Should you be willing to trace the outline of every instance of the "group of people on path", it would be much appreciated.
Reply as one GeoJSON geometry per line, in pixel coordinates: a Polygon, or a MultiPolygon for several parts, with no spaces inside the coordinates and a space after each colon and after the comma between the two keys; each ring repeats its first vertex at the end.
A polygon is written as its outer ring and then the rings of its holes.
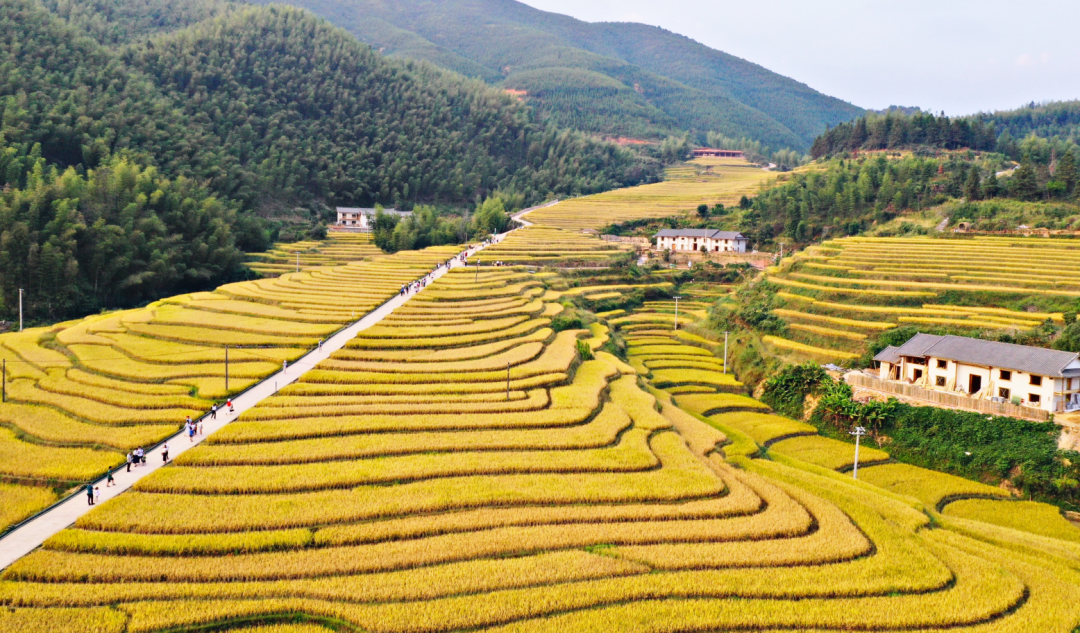
{"type": "MultiPolygon", "coordinates": [[[[133,465],[137,467],[141,465],[146,466],[146,452],[141,446],[126,454],[126,472],[130,473],[133,465]]],[[[204,426],[202,420],[193,420],[191,416],[187,416],[184,427],[184,432],[189,436],[189,441],[194,442],[195,435],[204,435],[204,426]]],[[[96,505],[100,498],[100,487],[90,483],[85,486],[86,493],[89,505],[96,505]]],[[[170,448],[167,441],[161,445],[162,463],[169,463],[170,448]]],[[[116,485],[112,470],[107,475],[105,487],[111,487],[116,485]]],[[[233,402],[230,397],[221,408],[227,408],[229,414],[233,414],[235,411],[233,402]]],[[[211,407],[210,418],[216,420],[219,407],[215,402],[211,407]]]]}

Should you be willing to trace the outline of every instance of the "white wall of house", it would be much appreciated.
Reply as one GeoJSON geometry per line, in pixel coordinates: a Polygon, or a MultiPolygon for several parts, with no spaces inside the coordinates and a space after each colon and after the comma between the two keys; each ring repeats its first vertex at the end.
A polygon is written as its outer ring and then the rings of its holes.
{"type": "MultiPolygon", "coordinates": [[[[966,394],[970,396],[1000,397],[1010,401],[1016,396],[1024,406],[1043,409],[1052,413],[1064,411],[1073,393],[1080,393],[1080,379],[1057,379],[1011,370],[970,365],[931,357],[924,366],[906,359],[902,363],[902,380],[935,390],[966,394]],[[978,393],[970,393],[972,375],[979,377],[978,393]]],[[[882,362],[878,373],[882,380],[891,380],[893,364],[882,362]]]]}
{"type": "Polygon", "coordinates": [[[705,246],[709,252],[746,252],[748,241],[744,239],[728,240],[715,240],[711,238],[667,237],[657,237],[657,250],[671,250],[675,252],[700,251],[701,246],[705,246]]]}

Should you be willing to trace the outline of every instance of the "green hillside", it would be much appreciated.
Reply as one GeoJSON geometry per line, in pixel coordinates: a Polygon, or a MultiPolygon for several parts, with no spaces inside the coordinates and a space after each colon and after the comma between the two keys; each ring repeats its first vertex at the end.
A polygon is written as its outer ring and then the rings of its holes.
{"type": "Polygon", "coordinates": [[[239,251],[266,248],[268,237],[261,217],[318,215],[327,204],[410,206],[419,203],[466,206],[499,190],[522,202],[600,191],[656,177],[652,168],[619,147],[537,122],[531,110],[500,91],[423,63],[386,60],[344,31],[299,8],[189,2],[162,4],[98,0],[56,6],[57,14],[28,0],[11,0],[0,5],[0,187],[0,230],[4,263],[0,273],[0,318],[12,318],[19,288],[27,289],[27,317],[51,320],[111,307],[125,307],[169,293],[214,286],[238,275],[239,251]]]}
{"type": "Polygon", "coordinates": [[[348,30],[387,55],[426,60],[496,85],[529,92],[528,100],[553,120],[589,131],[615,135],[654,137],[690,130],[703,142],[707,131],[719,131],[730,137],[750,137],[773,147],[807,148],[826,127],[854,118],[864,111],[761,67],[659,28],[629,23],[586,23],[566,16],[540,11],[511,0],[449,0],[441,3],[418,0],[296,0],[290,3],[307,8],[348,30]]]}

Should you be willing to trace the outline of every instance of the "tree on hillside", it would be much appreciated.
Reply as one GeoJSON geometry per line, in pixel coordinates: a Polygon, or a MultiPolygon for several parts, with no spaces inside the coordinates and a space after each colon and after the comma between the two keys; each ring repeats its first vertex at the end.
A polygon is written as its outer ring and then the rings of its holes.
{"type": "Polygon", "coordinates": [[[972,164],[964,189],[964,194],[968,201],[977,201],[982,199],[982,193],[979,170],[978,166],[972,164]]]}
{"type": "Polygon", "coordinates": [[[1010,182],[1010,188],[1012,196],[1025,201],[1035,200],[1039,194],[1039,188],[1034,166],[1030,160],[1025,159],[1014,173],[1010,182]]]}
{"type": "Polygon", "coordinates": [[[494,196],[484,201],[478,208],[474,216],[474,223],[481,235],[486,235],[503,232],[509,224],[510,219],[506,212],[505,206],[501,197],[494,196]]]}
{"type": "Polygon", "coordinates": [[[1064,154],[1058,163],[1057,168],[1054,174],[1054,179],[1063,184],[1066,196],[1071,196],[1076,192],[1077,178],[1077,170],[1075,157],[1073,152],[1069,151],[1064,154]]]}

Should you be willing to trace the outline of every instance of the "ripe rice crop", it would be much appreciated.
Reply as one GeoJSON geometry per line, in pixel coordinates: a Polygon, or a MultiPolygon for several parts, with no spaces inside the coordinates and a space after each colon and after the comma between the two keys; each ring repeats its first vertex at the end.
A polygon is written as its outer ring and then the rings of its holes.
{"type": "Polygon", "coordinates": [[[13,484],[0,482],[0,526],[8,526],[21,521],[53,503],[57,498],[54,492],[48,488],[13,484]]]}
{"type": "MultiPolygon", "coordinates": [[[[854,445],[816,435],[795,437],[777,442],[769,446],[769,451],[804,461],[833,470],[849,469],[854,464],[854,445]]],[[[860,465],[889,460],[890,456],[885,452],[862,444],[859,456],[860,465]]]]}
{"type": "Polygon", "coordinates": [[[518,337],[494,342],[447,349],[428,350],[430,349],[384,350],[355,349],[347,347],[334,353],[334,359],[364,361],[411,362],[419,363],[460,361],[480,358],[500,353],[508,349],[533,342],[543,342],[551,338],[553,332],[546,327],[518,337]]]}
{"type": "Polygon", "coordinates": [[[15,433],[0,427],[0,476],[4,475],[47,480],[87,480],[121,462],[123,458],[119,453],[83,448],[71,448],[49,447],[22,441],[16,438],[15,433]]]}
{"type": "Polygon", "coordinates": [[[9,402],[0,406],[0,421],[33,437],[50,442],[67,445],[78,444],[110,446],[116,448],[126,450],[153,443],[157,439],[177,431],[179,421],[169,424],[128,427],[111,427],[83,422],[48,407],[16,404],[9,402]]]}
{"type": "MultiPolygon", "coordinates": [[[[919,502],[823,468],[845,468],[853,447],[817,437],[812,426],[768,414],[763,404],[734,394],[684,392],[673,397],[647,384],[650,376],[722,375],[715,342],[646,321],[627,325],[633,367],[604,351],[588,362],[576,358],[579,339],[596,350],[610,334],[601,325],[557,334],[531,321],[473,335],[454,332],[456,326],[548,311],[547,303],[522,313],[512,311],[545,291],[535,284],[505,295],[521,273],[497,268],[473,284],[471,271],[445,276],[380,326],[389,330],[444,328],[444,336],[361,338],[316,370],[352,375],[356,383],[299,382],[140,482],[139,488],[103,505],[3,573],[0,626],[29,630],[157,631],[194,627],[254,629],[257,633],[303,633],[307,624],[407,633],[469,629],[699,631],[716,630],[944,630],[974,627],[987,631],[1072,630],[1078,582],[1072,576],[1075,543],[936,513],[935,530],[919,502]],[[506,401],[505,363],[519,369],[558,356],[553,372],[512,380],[506,401]]],[[[397,292],[393,255],[378,260],[237,285],[262,305],[349,317],[348,301],[334,299],[366,285],[367,271],[390,282],[364,297],[397,292]]],[[[124,338],[123,356],[143,367],[169,369],[175,361],[154,362],[120,317],[108,317],[72,336],[72,345],[118,353],[115,345],[88,337],[124,338]]],[[[112,378],[99,385],[106,391],[154,398],[189,397],[162,378],[112,378]]],[[[112,368],[87,351],[91,361],[66,380],[91,387],[112,368]]],[[[174,364],[216,372],[218,363],[204,343],[191,360],[174,364]]],[[[595,246],[592,236],[533,227],[530,232],[595,246]]],[[[199,293],[174,300],[186,311],[225,293],[199,293]]],[[[560,249],[518,241],[520,257],[560,249]]],[[[13,420],[38,407],[0,405],[13,420]]],[[[216,375],[169,378],[207,387],[216,375]]],[[[668,319],[665,305],[649,305],[640,314],[668,319]]],[[[151,319],[153,306],[130,316],[136,326],[151,319]]],[[[980,313],[939,315],[908,311],[903,316],[971,317],[980,313]]],[[[415,263],[425,250],[400,257],[415,263]]],[[[865,446],[864,461],[880,457],[865,446]]]]}
{"type": "Polygon", "coordinates": [[[767,406],[756,400],[745,396],[727,393],[717,394],[689,394],[680,396],[674,400],[677,406],[693,413],[708,416],[719,412],[744,410],[748,411],[759,410],[768,410],[767,406]]]}
{"type": "Polygon", "coordinates": [[[799,352],[826,358],[850,360],[858,358],[860,355],[841,351],[814,347],[774,336],[769,335],[761,337],[763,341],[776,347],[785,350],[799,352]]]}
{"type": "MultiPolygon", "coordinates": [[[[710,419],[725,427],[736,429],[746,434],[759,444],[764,445],[783,437],[794,436],[816,436],[818,430],[812,425],[777,415],[752,412],[730,412],[709,415],[710,419]]],[[[692,404],[681,404],[689,396],[678,397],[678,403],[692,411],[692,404]]]]}
{"type": "Polygon", "coordinates": [[[896,323],[872,321],[863,321],[801,312],[792,310],[780,309],[775,309],[771,311],[777,315],[791,318],[795,318],[832,324],[865,329],[882,330],[889,329],[896,327],[896,323]]]}
{"type": "Polygon", "coordinates": [[[1009,493],[1003,489],[906,464],[883,464],[860,470],[859,479],[896,493],[916,498],[931,508],[939,509],[951,499],[957,497],[976,496],[993,498],[998,497],[1009,497],[1009,493]]]}
{"type": "Polygon", "coordinates": [[[866,339],[867,335],[860,333],[833,329],[820,326],[811,325],[800,323],[789,323],[788,328],[795,330],[802,331],[829,337],[842,338],[857,341],[862,341],[866,339]]]}
{"type": "Polygon", "coordinates": [[[469,431],[420,432],[410,434],[410,443],[404,444],[394,434],[376,434],[243,444],[228,443],[214,434],[199,451],[186,453],[176,460],[180,464],[213,466],[235,464],[269,465],[310,463],[325,461],[455,450],[498,450],[585,449],[611,446],[632,421],[619,407],[605,405],[602,410],[585,424],[571,427],[553,428],[469,431]]]}
{"type": "Polygon", "coordinates": [[[1023,501],[980,499],[962,499],[948,503],[944,508],[943,513],[950,516],[979,521],[1049,537],[1080,543],[1080,529],[1063,517],[1059,509],[1051,505],[1029,501],[1023,501]]]}
{"type": "Polygon", "coordinates": [[[721,373],[720,371],[691,368],[680,368],[678,369],[660,369],[652,371],[652,381],[657,387],[664,388],[669,385],[702,384],[731,389],[743,386],[733,375],[721,373]]]}
{"type": "Polygon", "coordinates": [[[938,293],[923,291],[908,291],[855,288],[846,288],[806,283],[774,276],[769,278],[770,283],[791,287],[827,293],[836,293],[860,295],[870,295],[896,297],[936,297],[938,293]]]}
{"type": "Polygon", "coordinates": [[[958,319],[923,317],[910,317],[902,316],[897,319],[902,323],[914,323],[938,325],[952,325],[956,326],[998,329],[1010,329],[1018,326],[1013,323],[1004,323],[995,321],[976,319],[958,319]]]}
{"type": "Polygon", "coordinates": [[[503,452],[493,455],[487,452],[461,452],[385,457],[347,463],[325,462],[318,464],[271,466],[219,466],[211,471],[174,468],[163,471],[162,475],[136,485],[137,490],[156,493],[238,494],[303,492],[436,478],[537,473],[614,473],[643,471],[660,465],[648,447],[646,430],[634,429],[624,434],[618,445],[594,450],[503,452]]]}
{"type": "Polygon", "coordinates": [[[430,338],[400,339],[389,340],[369,338],[358,338],[351,341],[346,345],[350,349],[416,349],[445,348],[462,346],[513,339],[521,335],[531,333],[550,324],[550,319],[542,319],[529,320],[509,328],[482,333],[463,335],[449,335],[430,338]]]}

